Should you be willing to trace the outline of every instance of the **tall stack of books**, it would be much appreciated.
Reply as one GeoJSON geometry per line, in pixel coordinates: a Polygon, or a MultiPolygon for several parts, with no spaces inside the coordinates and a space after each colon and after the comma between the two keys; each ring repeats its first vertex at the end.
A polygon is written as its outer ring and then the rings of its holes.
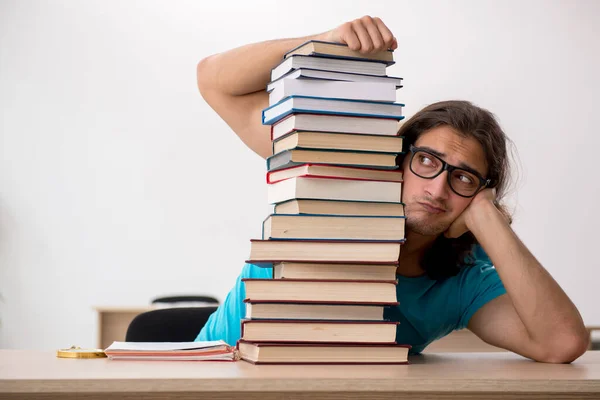
{"type": "Polygon", "coordinates": [[[366,55],[339,44],[315,41],[309,41],[287,53],[281,63],[273,69],[268,87],[270,106],[263,111],[263,124],[271,126],[273,155],[267,159],[268,200],[275,210],[263,222],[262,238],[251,241],[250,263],[273,269],[273,279],[245,279],[247,315],[242,322],[242,336],[237,345],[241,357],[249,362],[286,364],[301,363],[407,363],[408,346],[396,343],[397,322],[385,321],[384,308],[396,304],[396,270],[404,234],[404,209],[401,200],[402,173],[397,164],[397,157],[402,151],[402,137],[397,136],[403,105],[396,102],[396,90],[401,87],[402,79],[386,76],[386,68],[394,62],[392,50],[366,55]]]}

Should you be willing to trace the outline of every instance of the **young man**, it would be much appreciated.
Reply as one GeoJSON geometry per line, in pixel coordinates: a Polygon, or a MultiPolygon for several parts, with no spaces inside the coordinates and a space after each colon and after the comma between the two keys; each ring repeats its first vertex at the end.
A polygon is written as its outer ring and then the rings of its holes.
{"type": "MultiPolygon", "coordinates": [[[[412,353],[421,352],[429,343],[457,329],[468,328],[486,342],[541,362],[563,363],[573,361],[587,350],[589,335],[578,311],[565,293],[513,232],[499,202],[504,194],[508,177],[507,139],[491,113],[467,102],[450,101],[434,104],[420,111],[402,126],[400,134],[405,137],[406,154],[401,165],[404,172],[403,197],[407,219],[406,242],[402,249],[397,272],[399,306],[386,308],[385,317],[399,322],[396,342],[412,344],[412,353]]],[[[278,64],[285,52],[310,39],[344,43],[354,50],[369,53],[397,47],[396,39],[381,19],[366,16],[324,33],[310,37],[277,40],[248,45],[206,58],[198,64],[198,86],[203,97],[253,151],[265,158],[271,154],[269,127],[261,125],[261,111],[268,106],[268,96],[264,90],[269,80],[271,69],[278,64]]],[[[211,317],[196,340],[222,339],[233,345],[240,336],[240,320],[244,314],[244,289],[241,278],[271,278],[271,271],[247,264],[225,301],[211,317]]]]}

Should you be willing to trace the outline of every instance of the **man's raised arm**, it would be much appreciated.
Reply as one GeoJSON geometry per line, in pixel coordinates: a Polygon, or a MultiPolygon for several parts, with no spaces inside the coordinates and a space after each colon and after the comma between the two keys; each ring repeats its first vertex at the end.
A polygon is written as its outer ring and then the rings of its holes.
{"type": "Polygon", "coordinates": [[[250,44],[205,58],[198,64],[197,71],[198,86],[201,94],[207,102],[233,130],[247,146],[264,158],[271,156],[270,129],[262,124],[262,110],[268,106],[268,95],[265,90],[267,84],[270,80],[270,70],[280,63],[286,52],[309,40],[318,40],[348,44],[351,49],[366,53],[370,53],[397,47],[396,39],[380,19],[366,16],[342,25],[330,31],[316,35],[298,38],[273,40],[259,43],[250,44]]]}

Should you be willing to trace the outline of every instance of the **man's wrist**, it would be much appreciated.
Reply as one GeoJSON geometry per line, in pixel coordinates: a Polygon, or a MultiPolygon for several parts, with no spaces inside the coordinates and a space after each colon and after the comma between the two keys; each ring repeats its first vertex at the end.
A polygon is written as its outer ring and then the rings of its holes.
{"type": "Polygon", "coordinates": [[[327,31],[319,34],[314,35],[310,38],[313,40],[328,42],[331,42],[331,31],[327,31]]]}
{"type": "Polygon", "coordinates": [[[465,218],[465,222],[469,230],[477,237],[478,233],[487,228],[493,226],[493,223],[499,221],[505,221],[499,209],[494,205],[492,201],[486,199],[477,204],[465,218]]]}

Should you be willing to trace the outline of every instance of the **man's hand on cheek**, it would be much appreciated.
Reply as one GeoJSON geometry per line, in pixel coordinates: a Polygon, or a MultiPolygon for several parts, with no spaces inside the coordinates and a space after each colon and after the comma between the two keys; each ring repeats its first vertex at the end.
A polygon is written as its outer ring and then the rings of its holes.
{"type": "Polygon", "coordinates": [[[461,236],[465,233],[471,230],[469,224],[471,223],[473,214],[480,210],[486,205],[493,204],[496,199],[496,191],[493,187],[489,189],[484,189],[475,196],[467,207],[451,225],[445,233],[444,231],[444,236],[451,238],[457,238],[461,236]]]}

